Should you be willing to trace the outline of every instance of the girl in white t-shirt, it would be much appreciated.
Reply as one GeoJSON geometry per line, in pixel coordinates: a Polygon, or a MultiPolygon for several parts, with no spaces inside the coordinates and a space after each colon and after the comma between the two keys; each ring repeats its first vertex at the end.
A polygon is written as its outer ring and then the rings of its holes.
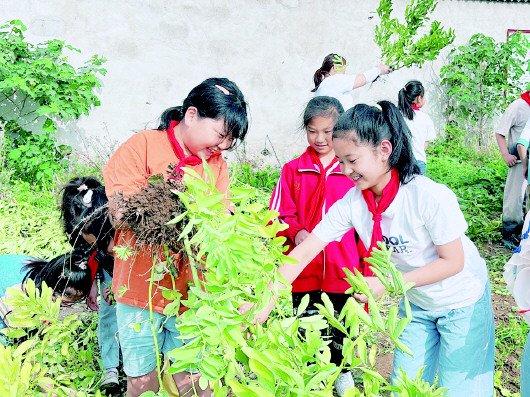
{"type": "Polygon", "coordinates": [[[338,99],[345,110],[351,108],[354,104],[353,92],[355,89],[363,86],[367,83],[374,81],[381,75],[387,74],[391,71],[388,66],[381,64],[366,71],[355,75],[344,73],[346,72],[347,62],[345,58],[337,54],[332,53],[325,57],[321,67],[315,71],[313,78],[315,87],[312,91],[315,96],[330,96],[338,99]]]}
{"type": "Polygon", "coordinates": [[[411,133],[412,139],[411,143],[414,156],[420,169],[420,174],[425,174],[426,170],[426,155],[425,150],[428,143],[436,138],[436,133],[433,122],[428,114],[420,110],[424,106],[426,102],[424,97],[425,91],[422,83],[416,80],[411,80],[399,91],[398,98],[398,105],[400,110],[411,133]]]}
{"type": "MultiPolygon", "coordinates": [[[[398,350],[394,353],[393,381],[402,369],[410,377],[414,377],[424,367],[423,378],[432,383],[437,375],[440,386],[447,388],[449,396],[493,396],[494,329],[491,299],[486,267],[475,246],[465,235],[467,225],[454,193],[446,187],[420,175],[412,152],[408,130],[399,110],[388,101],[380,101],[377,107],[360,104],[345,112],[336,123],[333,135],[333,144],[344,174],[356,182],[356,186],[334,204],[308,237],[289,254],[298,261],[299,265],[286,265],[279,269],[289,282],[293,281],[309,262],[330,242],[339,241],[348,230],[355,228],[367,254],[382,239],[392,251],[392,259],[407,281],[416,285],[407,294],[412,304],[412,320],[400,338],[414,353],[412,357],[398,350]]],[[[375,296],[384,293],[384,287],[376,277],[365,277],[375,296]]],[[[257,317],[259,321],[265,320],[273,303],[257,317]]],[[[362,302],[366,301],[366,296],[356,294],[355,298],[362,302]]]]}

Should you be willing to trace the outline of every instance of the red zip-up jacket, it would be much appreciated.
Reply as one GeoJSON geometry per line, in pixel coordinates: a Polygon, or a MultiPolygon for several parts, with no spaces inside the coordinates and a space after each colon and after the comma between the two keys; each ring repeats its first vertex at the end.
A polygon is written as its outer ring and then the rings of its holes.
{"type": "MultiPolygon", "coordinates": [[[[286,237],[289,250],[293,250],[295,237],[300,230],[305,229],[311,233],[301,210],[310,201],[318,183],[319,169],[312,161],[307,150],[299,157],[285,164],[282,170],[279,181],[273,192],[270,202],[270,208],[279,212],[279,220],[290,227],[283,231],[278,234],[286,237]]],[[[343,236],[341,242],[332,242],[307,266],[292,284],[292,292],[298,292],[321,291],[335,293],[342,293],[351,286],[344,279],[345,275],[342,269],[345,267],[351,270],[360,267],[355,234],[353,229],[343,236]]],[[[334,159],[335,165],[328,170],[326,180],[326,194],[322,213],[327,212],[332,204],[343,197],[347,191],[354,187],[354,182],[341,173],[338,159],[334,159]]]]}

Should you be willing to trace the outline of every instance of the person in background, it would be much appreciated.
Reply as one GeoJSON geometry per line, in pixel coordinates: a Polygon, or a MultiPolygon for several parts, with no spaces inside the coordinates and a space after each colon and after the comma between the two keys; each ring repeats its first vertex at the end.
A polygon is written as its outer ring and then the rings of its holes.
{"type": "MultiPolygon", "coordinates": [[[[284,165],[277,185],[272,194],[269,208],[278,211],[280,222],[287,224],[288,228],[278,234],[286,237],[290,250],[303,241],[318,223],[333,204],[356,184],[342,173],[333,148],[332,135],[334,125],[344,109],[336,98],[325,96],[317,96],[308,102],[303,115],[303,125],[309,146],[303,154],[284,165]]],[[[345,280],[344,268],[361,270],[357,251],[355,231],[351,229],[339,242],[333,242],[317,255],[307,267],[292,283],[293,308],[297,309],[306,293],[311,298],[305,312],[298,315],[307,316],[317,314],[318,310],[313,304],[322,303],[321,296],[324,291],[333,303],[335,311],[339,314],[349,296],[344,293],[350,286],[345,280]]],[[[342,360],[342,333],[332,331],[332,341],[330,345],[331,361],[339,366],[342,360]]],[[[343,396],[346,390],[354,385],[352,373],[346,370],[336,379],[335,388],[339,396],[343,396]]]]}
{"type": "Polygon", "coordinates": [[[383,64],[369,69],[362,73],[356,74],[350,74],[346,73],[347,62],[345,58],[337,54],[332,53],[327,55],[324,59],[320,68],[316,70],[313,77],[313,81],[315,86],[313,90],[314,96],[330,96],[338,99],[346,111],[354,105],[354,90],[374,81],[381,75],[390,73],[391,69],[387,66],[383,64]]]}
{"type": "Polygon", "coordinates": [[[105,192],[105,188],[100,181],[93,177],[75,177],[69,181],[63,189],[61,204],[61,216],[63,220],[64,229],[72,246],[84,248],[88,251],[88,266],[96,268],[97,277],[93,281],[91,292],[87,299],[87,306],[93,310],[98,311],[98,328],[97,333],[101,359],[104,371],[99,388],[109,394],[114,394],[120,391],[120,387],[118,372],[120,353],[118,338],[118,327],[116,315],[116,306],[112,301],[111,287],[114,261],[113,254],[113,239],[115,231],[109,220],[108,211],[108,200],[105,192]],[[97,300],[98,290],[101,299],[97,300]]]}
{"type": "Polygon", "coordinates": [[[502,224],[502,237],[504,245],[509,249],[513,249],[518,245],[524,217],[523,208],[523,186],[524,180],[523,169],[517,148],[517,143],[521,136],[523,130],[530,117],[530,91],[526,91],[518,98],[511,103],[501,117],[495,132],[497,142],[501,155],[509,168],[504,190],[503,201],[502,224]]]}
{"type": "Polygon", "coordinates": [[[420,109],[426,104],[425,95],[425,91],[422,83],[416,80],[411,80],[399,91],[398,98],[398,106],[411,133],[412,138],[411,143],[414,157],[422,175],[426,173],[427,165],[426,153],[425,150],[428,143],[436,138],[436,133],[433,122],[429,115],[420,109]]]}
{"type": "MultiPolygon", "coordinates": [[[[23,255],[0,255],[0,271],[2,275],[0,279],[0,329],[9,327],[9,315],[11,308],[5,303],[4,299],[9,288],[20,286],[23,290],[27,280],[32,280],[35,284],[36,288],[40,290],[43,283],[53,290],[53,297],[61,299],[61,306],[68,306],[87,297],[91,288],[92,275],[87,263],[88,259],[85,250],[76,249],[68,253],[60,255],[48,261],[23,255]]],[[[4,336],[0,334],[0,343],[5,345],[8,343],[4,336]]]]}

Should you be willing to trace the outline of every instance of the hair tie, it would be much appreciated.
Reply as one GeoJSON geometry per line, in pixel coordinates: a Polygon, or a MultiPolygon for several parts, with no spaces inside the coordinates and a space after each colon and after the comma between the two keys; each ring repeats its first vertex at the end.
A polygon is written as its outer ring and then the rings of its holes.
{"type": "Polygon", "coordinates": [[[89,188],[85,185],[87,184],[84,184],[80,185],[78,188],[77,186],[77,191],[80,192],[81,192],[88,189],[89,188]]]}
{"type": "Polygon", "coordinates": [[[217,88],[226,95],[230,95],[230,92],[224,87],[220,85],[215,85],[216,89],[217,88]]]}
{"type": "Polygon", "coordinates": [[[93,191],[94,190],[90,189],[84,195],[82,200],[84,205],[88,208],[91,208],[92,206],[92,199],[93,191]]]}

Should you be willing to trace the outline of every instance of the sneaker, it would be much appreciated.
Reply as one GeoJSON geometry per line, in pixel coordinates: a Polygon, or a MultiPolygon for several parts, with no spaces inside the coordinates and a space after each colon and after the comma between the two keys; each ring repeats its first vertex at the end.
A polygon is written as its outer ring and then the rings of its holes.
{"type": "Polygon", "coordinates": [[[106,371],[101,380],[100,386],[100,390],[104,391],[108,394],[114,394],[120,391],[120,386],[118,374],[117,369],[113,368],[106,371]]]}
{"type": "Polygon", "coordinates": [[[355,383],[351,372],[349,371],[347,372],[341,373],[334,383],[335,390],[337,394],[339,397],[343,397],[345,395],[346,391],[354,387],[355,383]]]}

